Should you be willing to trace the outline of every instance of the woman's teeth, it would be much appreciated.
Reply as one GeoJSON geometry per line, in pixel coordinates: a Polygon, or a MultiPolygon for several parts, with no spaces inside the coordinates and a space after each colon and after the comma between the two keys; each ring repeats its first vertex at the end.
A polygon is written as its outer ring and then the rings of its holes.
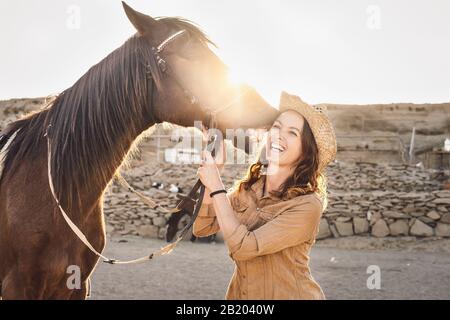
{"type": "Polygon", "coordinates": [[[281,152],[280,153],[285,151],[285,148],[278,144],[274,143],[271,144],[271,149],[277,152],[281,152]]]}

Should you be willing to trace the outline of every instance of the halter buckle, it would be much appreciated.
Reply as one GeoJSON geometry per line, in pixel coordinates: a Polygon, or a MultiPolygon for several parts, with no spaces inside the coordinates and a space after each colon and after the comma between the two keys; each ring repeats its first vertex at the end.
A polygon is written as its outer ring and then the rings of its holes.
{"type": "Polygon", "coordinates": [[[167,69],[167,65],[165,60],[163,59],[158,55],[157,58],[157,62],[159,67],[161,71],[162,72],[164,73],[167,69]]]}

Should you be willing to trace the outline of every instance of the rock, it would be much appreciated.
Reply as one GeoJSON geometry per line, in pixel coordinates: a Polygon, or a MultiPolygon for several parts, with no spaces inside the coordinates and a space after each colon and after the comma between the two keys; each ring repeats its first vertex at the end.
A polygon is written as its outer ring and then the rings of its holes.
{"type": "Polygon", "coordinates": [[[422,210],[418,208],[415,208],[416,210],[412,212],[410,212],[410,215],[413,217],[419,217],[425,215],[425,210],[422,210]]]}
{"type": "Polygon", "coordinates": [[[336,221],[335,224],[336,227],[339,234],[339,235],[344,236],[350,236],[354,234],[353,231],[353,224],[350,222],[342,222],[336,221]]]}
{"type": "Polygon", "coordinates": [[[135,230],[135,226],[132,223],[126,222],[124,226],[123,232],[126,234],[129,233],[131,233],[131,231],[135,230]]]}
{"type": "Polygon", "coordinates": [[[390,231],[387,224],[386,223],[383,219],[379,219],[372,227],[372,231],[371,234],[376,237],[385,237],[389,235],[390,231]]]}
{"type": "Polygon", "coordinates": [[[414,223],[411,228],[410,233],[411,235],[420,236],[433,236],[434,234],[433,228],[432,228],[426,224],[421,221],[417,219],[416,219],[414,223]]]}
{"type": "Polygon", "coordinates": [[[440,220],[441,223],[450,224],[450,212],[446,212],[448,213],[443,214],[440,220]]]}
{"type": "Polygon", "coordinates": [[[110,202],[110,206],[115,206],[119,204],[120,203],[120,199],[119,199],[115,197],[113,198],[111,198],[110,202]]]}
{"type": "Polygon", "coordinates": [[[382,215],[378,212],[376,212],[372,214],[370,218],[370,225],[374,225],[375,223],[381,219],[382,219],[382,215]]]}
{"type": "Polygon", "coordinates": [[[359,205],[363,207],[369,207],[372,203],[368,201],[358,201],[358,205],[359,205]]]}
{"type": "Polygon", "coordinates": [[[354,233],[357,234],[365,233],[369,231],[369,223],[367,219],[358,217],[355,217],[353,220],[354,229],[354,233]]]}
{"type": "Polygon", "coordinates": [[[398,220],[393,223],[389,225],[390,233],[393,236],[406,235],[404,236],[408,235],[409,230],[409,226],[407,221],[405,220],[398,220]]]}
{"type": "Polygon", "coordinates": [[[383,214],[382,215],[387,218],[404,219],[410,218],[409,217],[409,216],[403,213],[395,211],[385,211],[381,213],[383,214]]]}
{"type": "Polygon", "coordinates": [[[438,221],[436,228],[435,227],[436,236],[449,237],[450,237],[450,224],[439,223],[438,221]]]}
{"type": "Polygon", "coordinates": [[[361,210],[361,207],[360,206],[356,204],[351,204],[353,205],[349,205],[348,208],[353,212],[358,212],[358,214],[361,210]]]}
{"type": "Polygon", "coordinates": [[[424,216],[420,217],[418,217],[418,221],[419,220],[432,227],[435,227],[436,226],[436,222],[432,219],[428,217],[424,216]]]}
{"type": "Polygon", "coordinates": [[[154,213],[156,212],[151,211],[148,211],[144,212],[143,218],[144,217],[150,218],[154,218],[158,217],[158,214],[154,213]]]}
{"type": "Polygon", "coordinates": [[[162,217],[157,217],[153,218],[153,225],[160,227],[165,227],[167,222],[165,218],[161,216],[162,217]]]}
{"type": "Polygon", "coordinates": [[[346,204],[332,204],[331,208],[332,206],[332,208],[341,209],[347,209],[348,207],[348,205],[346,204]]]}
{"type": "Polygon", "coordinates": [[[433,210],[434,211],[429,211],[431,212],[427,213],[427,217],[428,217],[434,220],[439,220],[441,217],[439,213],[433,210]]]}
{"type": "Polygon", "coordinates": [[[334,238],[339,238],[339,234],[335,225],[333,224],[330,225],[330,230],[334,238]]]}
{"type": "Polygon", "coordinates": [[[411,213],[415,211],[417,209],[414,206],[414,205],[409,204],[402,210],[406,213],[411,213]]]}
{"type": "Polygon", "coordinates": [[[438,191],[433,194],[436,196],[442,198],[450,198],[450,190],[444,190],[442,191],[438,191]]]}
{"type": "Polygon", "coordinates": [[[161,239],[165,239],[166,231],[167,228],[165,227],[161,227],[163,228],[159,228],[158,234],[158,238],[161,239]]]}
{"type": "Polygon", "coordinates": [[[137,230],[139,235],[145,238],[158,238],[158,233],[159,229],[157,226],[153,225],[146,225],[142,226],[139,226],[137,230]]]}
{"type": "Polygon", "coordinates": [[[114,226],[113,226],[110,224],[106,224],[105,228],[106,232],[106,234],[109,234],[113,232],[114,230],[114,226]]]}
{"type": "Polygon", "coordinates": [[[439,204],[450,205],[450,198],[437,198],[433,200],[432,203],[439,204]]]}
{"type": "Polygon", "coordinates": [[[330,237],[332,234],[330,230],[329,225],[327,219],[323,218],[321,218],[319,225],[319,229],[318,234],[316,237],[316,239],[322,239],[330,237]]]}
{"type": "Polygon", "coordinates": [[[384,207],[392,207],[392,205],[391,201],[387,200],[383,200],[385,201],[382,201],[378,204],[384,207]]]}

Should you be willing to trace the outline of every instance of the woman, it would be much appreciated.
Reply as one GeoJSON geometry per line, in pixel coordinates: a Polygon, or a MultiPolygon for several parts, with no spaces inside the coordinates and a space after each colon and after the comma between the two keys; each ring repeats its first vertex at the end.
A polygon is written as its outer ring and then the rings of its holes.
{"type": "Polygon", "coordinates": [[[315,240],[321,215],[326,206],[326,189],[323,171],[327,164],[334,159],[336,152],[336,141],[333,128],[329,120],[322,110],[311,107],[298,97],[282,92],[280,106],[280,115],[270,129],[265,147],[265,155],[267,162],[267,173],[262,173],[262,157],[249,168],[247,176],[236,184],[235,188],[227,195],[220,177],[220,171],[210,153],[204,151],[202,164],[197,173],[207,189],[199,215],[193,227],[193,234],[200,237],[208,236],[221,230],[228,248],[230,257],[234,260],[236,267],[226,294],[226,299],[325,299],[323,292],[311,275],[308,264],[310,250],[315,240]]]}

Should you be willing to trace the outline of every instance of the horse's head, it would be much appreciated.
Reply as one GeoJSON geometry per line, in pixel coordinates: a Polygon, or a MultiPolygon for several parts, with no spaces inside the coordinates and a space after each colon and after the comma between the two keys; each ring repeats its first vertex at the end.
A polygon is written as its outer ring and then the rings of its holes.
{"type": "Polygon", "coordinates": [[[277,110],[269,105],[254,89],[248,86],[236,86],[230,83],[227,67],[210,48],[212,44],[204,34],[198,28],[188,21],[180,18],[154,18],[136,11],[123,2],[126,14],[140,36],[145,38],[156,53],[156,62],[165,60],[159,63],[157,85],[158,90],[154,102],[154,114],[161,120],[185,126],[193,126],[195,121],[199,121],[208,126],[212,114],[217,121],[217,126],[224,134],[226,129],[245,128],[261,128],[272,124],[278,114],[277,110]]]}

